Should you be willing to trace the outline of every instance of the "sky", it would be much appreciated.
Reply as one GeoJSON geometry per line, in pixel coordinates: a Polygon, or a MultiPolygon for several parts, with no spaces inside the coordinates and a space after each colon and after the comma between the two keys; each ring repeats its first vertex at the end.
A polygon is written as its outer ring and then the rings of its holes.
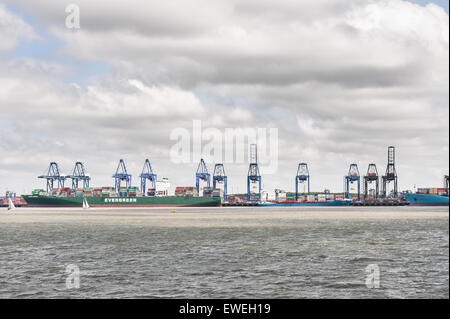
{"type": "Polygon", "coordinates": [[[308,162],[313,192],[328,189],[337,192],[343,191],[343,177],[352,163],[357,163],[362,176],[371,162],[377,164],[380,175],[386,170],[388,145],[396,146],[396,164],[400,190],[422,187],[440,187],[449,169],[449,38],[448,1],[356,0],[323,0],[307,1],[281,0],[217,1],[195,0],[143,1],[76,1],[80,14],[80,28],[67,28],[66,2],[53,0],[32,1],[18,0],[2,0],[0,6],[0,193],[10,190],[25,194],[46,184],[38,178],[52,161],[57,161],[63,174],[70,174],[76,161],[82,161],[96,186],[113,185],[113,178],[119,159],[123,158],[136,186],[145,160],[149,158],[158,177],[169,177],[172,187],[194,185],[199,157],[205,158],[211,174],[215,163],[224,162],[229,184],[229,192],[245,192],[249,158],[242,159],[238,150],[247,150],[249,143],[258,143],[258,158],[264,189],[271,192],[276,188],[293,191],[298,162],[308,162]],[[228,130],[234,130],[240,139],[226,140],[228,130]],[[199,123],[202,128],[199,135],[195,128],[199,123]]]}

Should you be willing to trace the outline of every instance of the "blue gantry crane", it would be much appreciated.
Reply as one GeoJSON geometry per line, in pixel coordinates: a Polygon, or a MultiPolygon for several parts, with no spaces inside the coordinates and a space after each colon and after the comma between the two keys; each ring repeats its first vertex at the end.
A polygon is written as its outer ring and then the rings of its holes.
{"type": "Polygon", "coordinates": [[[213,176],[213,188],[217,188],[217,184],[223,184],[223,192],[224,192],[223,196],[223,200],[227,202],[227,177],[225,173],[224,166],[224,165],[220,163],[221,164],[215,164],[213,176]]]}
{"type": "Polygon", "coordinates": [[[156,188],[156,185],[157,175],[153,172],[151,164],[148,158],[147,160],[146,158],[142,172],[140,176],[141,180],[141,191],[144,197],[146,193],[146,184],[147,180],[148,180],[152,188],[156,188]]]}
{"type": "Polygon", "coordinates": [[[54,183],[56,180],[58,188],[63,188],[64,186],[64,182],[66,178],[66,176],[60,174],[60,171],[57,163],[55,162],[51,162],[49,166],[40,177],[39,175],[38,178],[46,179],[46,188],[48,193],[54,186],[54,183]]]}
{"type": "Polygon", "coordinates": [[[201,159],[196,172],[196,186],[197,194],[200,194],[200,180],[206,182],[208,188],[209,186],[210,188],[210,175],[208,172],[208,170],[204,160],[203,161],[203,158],[201,159]]]}
{"type": "Polygon", "coordinates": [[[297,174],[295,180],[295,199],[297,202],[299,195],[299,185],[300,183],[304,185],[304,187],[306,182],[307,184],[307,193],[309,196],[310,192],[310,178],[309,171],[307,163],[299,163],[298,166],[297,174]]]}
{"type": "Polygon", "coordinates": [[[361,199],[360,176],[359,170],[357,164],[351,164],[349,168],[349,170],[347,176],[345,176],[345,198],[350,199],[351,197],[350,192],[350,188],[352,184],[356,182],[357,184],[358,201],[361,199]]]}
{"type": "Polygon", "coordinates": [[[120,159],[116,172],[112,177],[115,179],[115,189],[116,193],[119,193],[120,185],[121,187],[121,182],[124,181],[126,185],[127,188],[131,187],[131,185],[132,175],[127,173],[126,167],[124,162],[123,159],[120,159]]]}
{"type": "Polygon", "coordinates": [[[250,161],[247,179],[247,201],[261,201],[261,177],[257,160],[257,144],[250,144],[250,152],[249,157],[250,161]],[[256,193],[251,190],[255,188],[255,185],[257,188],[257,193],[258,197],[255,198],[256,193]]]}
{"type": "Polygon", "coordinates": [[[86,173],[84,166],[82,162],[76,162],[73,170],[71,175],[70,175],[66,177],[72,179],[72,188],[74,189],[78,188],[79,184],[79,182],[82,182],[83,186],[83,188],[89,187],[90,180],[90,176],[86,173]]]}

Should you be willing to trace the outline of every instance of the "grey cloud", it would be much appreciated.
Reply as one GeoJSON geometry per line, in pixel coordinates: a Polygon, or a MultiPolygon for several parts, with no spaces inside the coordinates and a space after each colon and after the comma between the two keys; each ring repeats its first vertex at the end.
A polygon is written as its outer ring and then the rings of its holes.
{"type": "MultiPolygon", "coordinates": [[[[129,1],[125,4],[121,1],[102,0],[98,1],[78,0],[75,4],[80,8],[80,24],[82,28],[93,32],[102,31],[114,31],[125,30],[146,35],[152,37],[185,37],[203,33],[205,29],[223,19],[230,7],[225,3],[210,1],[199,1],[193,0],[188,3],[182,0],[175,0],[160,2],[145,1],[139,0],[129,1]]],[[[38,6],[28,1],[5,1],[15,5],[19,4],[46,26],[55,26],[60,27],[64,25],[67,14],[64,9],[71,2],[56,2],[52,0],[41,0],[38,6]]]]}

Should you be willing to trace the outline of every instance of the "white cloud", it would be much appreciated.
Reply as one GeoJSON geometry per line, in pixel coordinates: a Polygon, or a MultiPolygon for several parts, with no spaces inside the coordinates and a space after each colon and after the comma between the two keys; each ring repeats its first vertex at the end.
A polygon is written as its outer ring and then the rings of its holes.
{"type": "Polygon", "coordinates": [[[0,51],[4,51],[9,50],[15,47],[20,39],[28,40],[37,39],[38,37],[31,26],[29,25],[22,19],[16,15],[7,10],[4,5],[0,3],[0,51]]]}

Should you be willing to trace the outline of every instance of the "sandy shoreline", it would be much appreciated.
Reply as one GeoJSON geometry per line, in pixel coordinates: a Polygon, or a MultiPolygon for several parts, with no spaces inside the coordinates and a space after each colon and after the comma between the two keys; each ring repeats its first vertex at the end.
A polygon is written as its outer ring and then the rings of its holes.
{"type": "Polygon", "coordinates": [[[411,219],[449,219],[449,207],[406,207],[358,208],[281,208],[275,209],[269,208],[174,208],[176,212],[169,208],[142,208],[122,209],[100,208],[85,210],[74,208],[63,209],[57,208],[48,209],[36,208],[19,208],[13,211],[2,210],[0,214],[0,225],[23,223],[43,223],[52,224],[79,223],[110,225],[136,225],[160,227],[233,227],[274,226],[279,225],[288,226],[290,222],[298,223],[303,220],[388,220],[411,219]]]}

